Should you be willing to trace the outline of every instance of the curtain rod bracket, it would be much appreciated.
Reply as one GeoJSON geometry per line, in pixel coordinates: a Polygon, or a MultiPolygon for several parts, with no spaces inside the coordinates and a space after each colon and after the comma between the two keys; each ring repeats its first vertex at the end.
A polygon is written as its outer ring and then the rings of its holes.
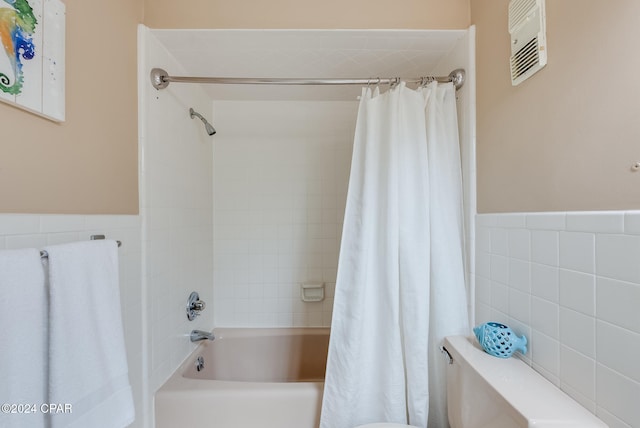
{"type": "Polygon", "coordinates": [[[156,90],[165,89],[169,85],[168,74],[164,69],[158,68],[153,68],[150,73],[150,77],[152,85],[156,90]]]}
{"type": "Polygon", "coordinates": [[[464,84],[466,75],[465,70],[461,68],[452,71],[448,76],[451,81],[456,89],[457,90],[461,88],[464,84]]]}

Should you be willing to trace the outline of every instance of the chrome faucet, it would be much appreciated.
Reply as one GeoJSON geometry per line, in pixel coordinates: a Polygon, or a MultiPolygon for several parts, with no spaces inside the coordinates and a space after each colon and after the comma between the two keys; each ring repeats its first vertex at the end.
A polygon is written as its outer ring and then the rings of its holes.
{"type": "Polygon", "coordinates": [[[213,341],[215,338],[214,334],[212,333],[207,332],[199,330],[192,330],[190,334],[190,338],[191,342],[196,342],[204,340],[209,340],[213,341]]]}

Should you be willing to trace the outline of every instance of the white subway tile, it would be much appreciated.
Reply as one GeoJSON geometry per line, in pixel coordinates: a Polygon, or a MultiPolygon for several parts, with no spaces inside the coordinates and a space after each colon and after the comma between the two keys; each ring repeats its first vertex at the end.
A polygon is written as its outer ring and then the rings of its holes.
{"type": "Polygon", "coordinates": [[[587,273],[595,273],[595,235],[590,233],[570,232],[560,232],[559,260],[561,268],[569,269],[587,273]]]}
{"type": "Polygon", "coordinates": [[[79,215],[41,215],[40,232],[46,233],[65,232],[85,230],[85,216],[79,215]]]}
{"type": "Polygon", "coordinates": [[[479,227],[486,227],[488,228],[497,226],[498,222],[497,217],[499,216],[496,214],[477,214],[476,217],[476,225],[479,227]]]}
{"type": "Polygon", "coordinates": [[[63,233],[50,233],[46,235],[47,245],[54,245],[80,241],[82,239],[79,232],[67,232],[63,233]]]}
{"type": "Polygon", "coordinates": [[[95,230],[112,229],[116,229],[120,228],[121,223],[120,216],[116,215],[88,215],[84,216],[85,222],[85,230],[95,230]]]}
{"type": "Polygon", "coordinates": [[[508,240],[508,233],[506,229],[498,228],[494,228],[490,230],[491,246],[491,253],[496,255],[507,256],[509,255],[508,240]]]}
{"type": "Polygon", "coordinates": [[[491,314],[491,307],[489,304],[485,304],[480,302],[476,302],[476,306],[475,319],[474,325],[478,325],[483,323],[492,321],[491,314]]]}
{"type": "Polygon", "coordinates": [[[553,377],[560,377],[560,345],[557,340],[535,330],[532,330],[532,335],[530,339],[531,356],[533,363],[539,365],[549,372],[553,377]]]}
{"type": "Polygon", "coordinates": [[[598,275],[631,282],[640,283],[640,236],[602,234],[597,236],[596,241],[596,266],[598,275]]]}
{"type": "Polygon", "coordinates": [[[555,303],[559,303],[559,268],[533,263],[531,265],[531,293],[536,296],[555,303]]]}
{"type": "Polygon", "coordinates": [[[508,239],[509,257],[527,261],[531,260],[531,235],[529,230],[523,229],[508,229],[508,239]]]}
{"type": "Polygon", "coordinates": [[[141,224],[142,216],[138,215],[119,215],[120,223],[120,228],[140,230],[141,224]]]}
{"type": "Polygon", "coordinates": [[[596,312],[598,319],[629,329],[640,334],[640,316],[638,313],[640,306],[640,285],[610,279],[606,278],[598,277],[596,288],[596,312]]]}
{"type": "Polygon", "coordinates": [[[527,228],[537,230],[558,230],[556,231],[564,230],[566,226],[566,213],[560,212],[556,213],[535,213],[527,214],[526,219],[526,224],[527,228]]]}
{"type": "Polygon", "coordinates": [[[595,276],[590,274],[586,274],[579,272],[562,269],[559,270],[559,291],[560,305],[583,313],[590,316],[595,316],[595,276]]]}
{"type": "Polygon", "coordinates": [[[613,325],[599,320],[596,327],[596,337],[598,362],[617,372],[640,383],[640,334],[613,325]]]}
{"type": "Polygon", "coordinates": [[[624,234],[640,235],[640,211],[630,211],[625,213],[625,227],[624,234]]]}
{"type": "Polygon", "coordinates": [[[509,325],[510,318],[509,317],[506,313],[506,312],[501,311],[496,308],[495,304],[492,303],[492,306],[490,310],[490,315],[489,319],[492,321],[498,322],[507,325],[509,325]]]}
{"type": "Polygon", "coordinates": [[[589,399],[575,389],[570,386],[569,384],[560,382],[560,386],[561,390],[562,390],[579,404],[587,410],[593,413],[595,413],[597,407],[595,400],[589,399]]]}
{"type": "Polygon", "coordinates": [[[546,379],[553,384],[558,388],[560,388],[560,381],[558,376],[554,375],[543,367],[538,364],[534,361],[532,363],[532,368],[539,373],[546,379]]]}
{"type": "Polygon", "coordinates": [[[561,307],[560,310],[560,339],[561,343],[581,353],[590,358],[595,358],[595,318],[587,316],[575,311],[561,307]]]}
{"type": "Polygon", "coordinates": [[[491,302],[491,281],[485,277],[476,276],[476,280],[475,282],[476,286],[475,295],[477,301],[488,304],[491,302]]]}
{"type": "Polygon", "coordinates": [[[29,234],[40,233],[40,222],[41,216],[28,214],[0,214],[0,235],[8,235],[29,234]]]}
{"type": "Polygon", "coordinates": [[[6,237],[6,248],[9,249],[35,248],[40,249],[47,245],[46,234],[28,234],[26,235],[11,235],[6,237]]]}
{"type": "Polygon", "coordinates": [[[483,252],[477,252],[476,255],[476,274],[485,278],[491,278],[491,254],[483,252]]]}
{"type": "Polygon", "coordinates": [[[598,363],[596,371],[597,381],[597,404],[611,413],[615,415],[623,421],[633,427],[640,427],[640,407],[638,404],[638,397],[640,397],[640,383],[634,381],[598,363]]]}
{"type": "Polygon", "coordinates": [[[491,229],[484,227],[477,227],[476,230],[476,252],[491,252],[491,229]]]}
{"type": "Polygon", "coordinates": [[[597,233],[624,233],[624,221],[625,217],[624,212],[618,211],[611,212],[573,212],[567,213],[566,220],[566,231],[573,231],[597,233]]]}
{"type": "Polygon", "coordinates": [[[509,298],[508,293],[508,287],[505,285],[498,282],[492,281],[491,286],[491,307],[505,314],[508,314],[508,302],[509,298]]]}
{"type": "Polygon", "coordinates": [[[562,345],[560,349],[560,378],[562,383],[566,383],[588,399],[594,401],[596,398],[596,364],[595,360],[584,355],[566,346],[562,345]]]}
{"type": "Polygon", "coordinates": [[[531,233],[531,260],[534,262],[554,266],[559,266],[559,233],[555,231],[533,230],[531,233]]]}
{"type": "Polygon", "coordinates": [[[607,424],[609,428],[634,428],[632,427],[613,415],[609,412],[603,408],[598,406],[596,411],[596,415],[603,421],[607,424]]]}
{"type": "Polygon", "coordinates": [[[491,265],[490,276],[493,281],[500,282],[504,284],[508,284],[509,267],[508,258],[506,257],[495,255],[491,255],[491,265]]]}
{"type": "Polygon", "coordinates": [[[531,297],[531,324],[532,328],[539,331],[549,337],[555,339],[559,339],[559,308],[558,304],[536,297],[531,297]]]}
{"type": "Polygon", "coordinates": [[[523,213],[507,213],[505,214],[499,214],[497,217],[497,226],[505,228],[524,228],[526,225],[526,215],[523,213]]]}
{"type": "Polygon", "coordinates": [[[508,284],[512,287],[525,292],[530,293],[531,289],[531,279],[530,270],[531,264],[525,261],[514,259],[509,259],[509,263],[508,284]]]}
{"type": "Polygon", "coordinates": [[[531,297],[529,293],[524,293],[510,287],[508,293],[509,316],[525,324],[530,324],[531,297]]]}

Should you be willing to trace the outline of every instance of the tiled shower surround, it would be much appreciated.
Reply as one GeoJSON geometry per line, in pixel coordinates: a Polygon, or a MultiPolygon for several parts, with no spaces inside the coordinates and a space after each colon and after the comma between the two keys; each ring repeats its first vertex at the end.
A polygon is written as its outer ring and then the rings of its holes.
{"type": "Polygon", "coordinates": [[[257,101],[252,102],[216,102],[214,107],[217,125],[225,133],[219,132],[214,145],[214,278],[215,326],[330,326],[342,226],[348,184],[357,102],[331,102],[257,101]],[[325,283],[326,299],[322,302],[305,303],[301,301],[299,288],[301,283],[325,283]]]}
{"type": "Polygon", "coordinates": [[[515,214],[485,214],[476,216],[476,322],[496,321],[505,323],[529,339],[529,353],[522,358],[571,396],[614,428],[640,426],[640,314],[640,212],[618,212],[582,212],[515,214]]]}

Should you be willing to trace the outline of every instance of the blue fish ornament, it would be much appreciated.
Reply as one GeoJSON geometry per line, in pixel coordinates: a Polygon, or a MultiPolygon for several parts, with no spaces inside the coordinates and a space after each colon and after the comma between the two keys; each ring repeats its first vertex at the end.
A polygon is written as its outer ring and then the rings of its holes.
{"type": "Polygon", "coordinates": [[[525,336],[518,337],[508,326],[495,322],[488,322],[473,328],[475,335],[483,349],[489,354],[501,358],[510,358],[515,351],[519,351],[525,355],[527,351],[527,340],[525,336]]]}

